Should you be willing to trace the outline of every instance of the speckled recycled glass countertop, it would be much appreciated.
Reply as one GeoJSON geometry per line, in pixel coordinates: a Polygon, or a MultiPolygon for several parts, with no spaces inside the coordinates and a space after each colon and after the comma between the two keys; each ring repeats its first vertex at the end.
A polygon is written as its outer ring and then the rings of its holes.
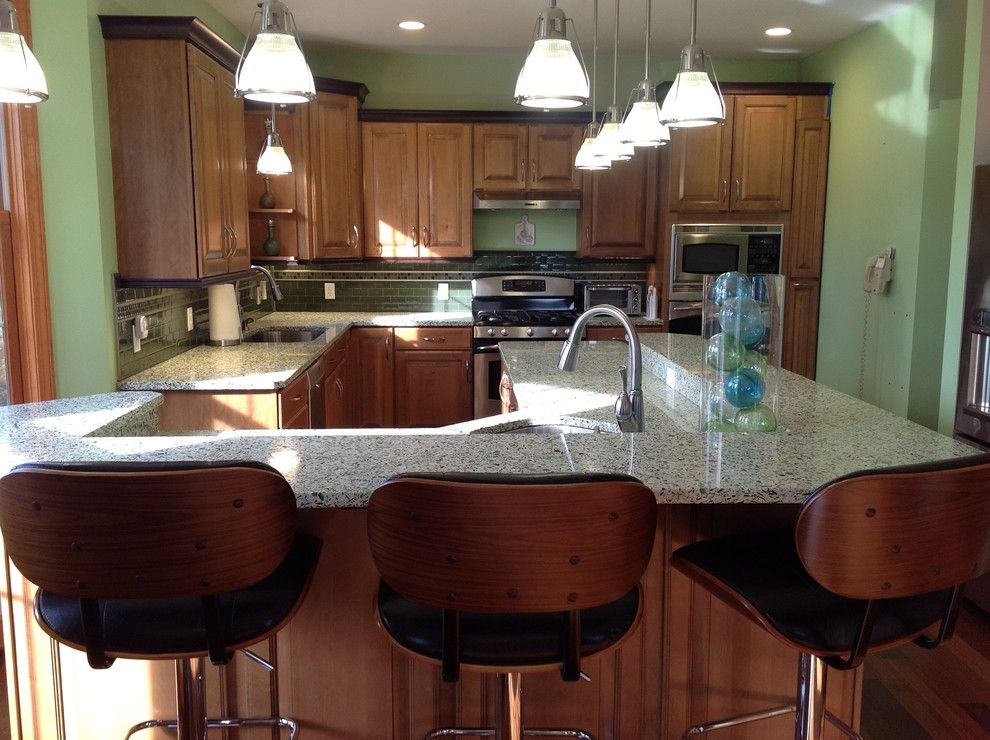
{"type": "MultiPolygon", "coordinates": [[[[248,326],[247,334],[270,327],[319,327],[327,329],[324,334],[309,342],[272,344],[244,342],[239,345],[227,347],[197,346],[179,355],[118,382],[118,390],[142,391],[267,391],[280,390],[290,383],[334,341],[352,327],[472,327],[473,323],[471,311],[454,312],[414,312],[392,313],[352,312],[273,312],[248,326]]],[[[657,321],[637,316],[633,322],[644,325],[659,325],[657,321]]],[[[608,321],[593,321],[591,325],[604,325],[608,321]]]]}
{"type": "Polygon", "coordinates": [[[634,475],[654,490],[659,503],[798,503],[813,489],[833,478],[855,470],[949,458],[974,453],[973,448],[839,392],[785,372],[780,386],[780,431],[770,434],[702,433],[697,430],[697,406],[691,395],[700,364],[700,338],[648,333],[643,336],[646,413],[646,431],[634,434],[609,433],[610,409],[618,389],[617,367],[626,360],[624,342],[594,342],[582,347],[577,373],[563,374],[555,369],[560,343],[508,342],[501,344],[522,410],[515,413],[440,429],[406,430],[243,431],[155,436],[161,395],[151,392],[125,392],[0,408],[0,473],[23,461],[210,460],[250,459],[269,463],[286,475],[301,507],[364,507],[372,490],[392,475],[410,471],[502,473],[624,473],[634,475]],[[604,429],[600,434],[497,434],[509,428],[564,417],[604,429]]]}

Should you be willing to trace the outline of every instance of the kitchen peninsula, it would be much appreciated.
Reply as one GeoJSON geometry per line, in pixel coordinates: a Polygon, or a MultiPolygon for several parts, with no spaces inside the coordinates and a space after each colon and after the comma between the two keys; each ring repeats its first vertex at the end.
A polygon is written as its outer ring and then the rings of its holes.
{"type": "MultiPolygon", "coordinates": [[[[970,454],[971,448],[850,397],[786,372],[781,383],[781,430],[765,435],[699,434],[696,399],[700,339],[675,335],[643,334],[647,431],[637,434],[610,433],[610,412],[626,350],[620,342],[598,342],[584,346],[576,374],[555,371],[558,344],[507,342],[500,345],[521,409],[515,413],[434,430],[250,431],[157,435],[158,393],[133,391],[0,409],[2,469],[30,460],[209,460],[245,458],[267,462],[283,472],[297,493],[301,526],[324,539],[324,551],[312,591],[289,627],[257,651],[277,664],[276,683],[248,661],[238,659],[210,679],[216,711],[267,714],[273,702],[311,737],[408,738],[444,723],[485,724],[493,679],[468,675],[455,687],[440,684],[437,671],[393,651],[375,624],[371,606],[378,580],[367,549],[363,508],[372,489],[394,474],[413,470],[534,473],[607,471],[634,474],[654,490],[661,509],[656,548],[644,583],[646,602],[641,625],[619,650],[586,663],[592,683],[564,684],[552,670],[527,680],[529,722],[550,725],[583,725],[603,738],[678,737],[685,727],[702,717],[750,710],[791,694],[796,660],[787,650],[665,568],[669,551],[689,541],[738,528],[757,528],[789,518],[808,490],[850,470],[970,454]],[[603,430],[597,434],[494,434],[562,416],[603,430]]],[[[27,736],[54,737],[59,726],[67,736],[83,739],[120,735],[130,723],[172,711],[171,666],[120,660],[110,671],[89,671],[83,655],[62,647],[54,653],[32,619],[28,585],[13,572],[4,623],[17,671],[18,712],[27,736]],[[103,711],[112,696],[116,711],[103,711]]],[[[858,713],[861,673],[834,674],[828,702],[837,715],[855,723],[858,713]]],[[[768,737],[766,724],[753,737],[768,737]]]]}

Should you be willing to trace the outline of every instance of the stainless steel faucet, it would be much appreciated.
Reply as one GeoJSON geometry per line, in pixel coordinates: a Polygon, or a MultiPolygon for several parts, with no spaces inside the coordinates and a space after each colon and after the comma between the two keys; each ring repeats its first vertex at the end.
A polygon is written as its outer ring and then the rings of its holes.
{"type": "Polygon", "coordinates": [[[577,318],[562,348],[557,369],[570,372],[576,369],[578,352],[581,342],[581,336],[588,321],[597,316],[609,316],[618,320],[625,330],[629,351],[628,372],[631,377],[627,377],[627,368],[622,366],[619,370],[621,390],[615,404],[615,417],[622,432],[640,432],[644,430],[644,409],[641,384],[642,371],[641,347],[638,335],[627,314],[615,307],[608,305],[600,305],[587,310],[577,318]]]}
{"type": "Polygon", "coordinates": [[[256,265],[251,265],[250,269],[261,273],[267,280],[271,290],[272,296],[274,300],[282,300],[282,293],[274,278],[274,277],[270,270],[262,266],[256,265]]]}

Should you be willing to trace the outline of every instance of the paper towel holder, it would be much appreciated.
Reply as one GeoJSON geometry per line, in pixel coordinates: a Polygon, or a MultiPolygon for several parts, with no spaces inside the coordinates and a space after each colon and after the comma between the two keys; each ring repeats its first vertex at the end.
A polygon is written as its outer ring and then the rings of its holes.
{"type": "Polygon", "coordinates": [[[209,336],[207,345],[223,347],[239,345],[241,341],[240,309],[235,285],[230,283],[208,286],[209,336]]]}

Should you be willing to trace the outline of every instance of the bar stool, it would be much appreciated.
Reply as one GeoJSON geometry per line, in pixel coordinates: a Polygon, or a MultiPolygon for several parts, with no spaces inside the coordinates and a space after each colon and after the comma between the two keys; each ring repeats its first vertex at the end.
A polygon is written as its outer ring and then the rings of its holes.
{"type": "Polygon", "coordinates": [[[541,476],[407,474],[388,481],[373,493],[368,510],[368,532],[373,559],[382,577],[377,602],[380,623],[396,646],[411,656],[440,664],[443,682],[457,682],[461,667],[499,674],[495,728],[439,728],[425,737],[472,735],[519,739],[525,734],[591,739],[591,735],[578,729],[524,729],[521,721],[521,673],[559,666],[565,682],[581,679],[581,659],[615,646],[636,626],[640,613],[640,581],[650,558],[656,527],[656,505],[653,493],[634,478],[619,475],[541,476]]]}
{"type": "Polygon", "coordinates": [[[978,455],[937,463],[863,471],[841,477],[815,490],[804,503],[794,530],[732,536],[686,545],[672,555],[671,564],[744,616],[800,653],[796,704],[689,727],[684,738],[795,711],[795,738],[815,740],[823,736],[825,718],[851,739],[861,737],[823,707],[828,666],[843,671],[858,667],[866,655],[912,641],[925,648],[934,648],[953,635],[964,584],[990,568],[990,455],[978,455]],[[922,634],[937,624],[934,638],[922,634]]]}
{"type": "Polygon", "coordinates": [[[208,464],[176,463],[151,464],[131,463],[32,464],[19,466],[0,480],[0,527],[9,556],[25,578],[38,586],[33,608],[40,627],[56,640],[86,653],[91,668],[108,669],[117,657],[177,660],[177,719],[145,721],[132,727],[127,736],[155,726],[176,729],[180,740],[203,740],[208,728],[260,725],[288,729],[290,740],[298,735],[297,723],[287,717],[210,719],[206,717],[203,672],[205,656],[218,666],[229,662],[231,651],[263,640],[280,630],[297,610],[309,584],[320,549],[319,540],[296,532],[294,494],[282,475],[264,464],[249,462],[225,462],[208,464]]]}

